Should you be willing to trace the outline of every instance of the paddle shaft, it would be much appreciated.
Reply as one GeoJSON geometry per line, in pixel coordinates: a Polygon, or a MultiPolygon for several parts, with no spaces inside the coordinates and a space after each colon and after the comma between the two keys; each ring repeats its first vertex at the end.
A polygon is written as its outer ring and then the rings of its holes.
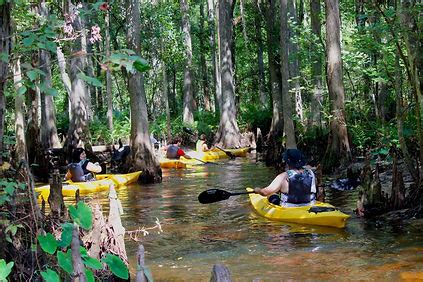
{"type": "Polygon", "coordinates": [[[250,191],[246,192],[240,192],[230,193],[230,196],[239,195],[246,194],[257,193],[254,191],[250,191]]]}
{"type": "Polygon", "coordinates": [[[228,157],[232,159],[233,158],[234,160],[235,156],[230,152],[226,151],[218,146],[216,146],[216,148],[224,152],[228,157]]]}

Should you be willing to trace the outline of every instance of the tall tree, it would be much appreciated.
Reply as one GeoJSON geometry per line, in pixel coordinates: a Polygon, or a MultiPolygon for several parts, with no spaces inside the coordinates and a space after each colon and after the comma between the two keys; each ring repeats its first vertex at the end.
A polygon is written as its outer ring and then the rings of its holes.
{"type": "Polygon", "coordinates": [[[208,24],[210,37],[209,40],[211,48],[211,53],[213,69],[214,94],[215,102],[214,107],[215,111],[220,111],[219,101],[221,101],[221,80],[219,68],[219,56],[216,50],[216,43],[215,20],[215,4],[214,0],[208,0],[208,24]]]}
{"type": "MultiPolygon", "coordinates": [[[[40,129],[41,139],[41,143],[44,149],[51,148],[57,148],[61,147],[58,136],[56,125],[56,116],[54,100],[52,95],[47,95],[45,90],[41,94],[41,125],[40,129]]],[[[51,80],[51,57],[50,52],[44,49],[40,49],[39,61],[40,69],[45,73],[44,81],[44,85],[46,89],[50,89],[52,85],[51,80]]],[[[48,18],[49,14],[49,11],[45,0],[40,1],[40,15],[44,18],[48,18]]]]}
{"type": "Polygon", "coordinates": [[[22,75],[21,68],[20,59],[19,57],[14,61],[13,68],[13,74],[16,93],[15,100],[15,123],[16,145],[16,162],[18,163],[22,161],[28,162],[28,154],[26,145],[25,130],[26,126],[25,122],[25,118],[24,105],[25,97],[22,92],[23,92],[24,87],[22,83],[22,75]]]}
{"type": "Polygon", "coordinates": [[[289,45],[288,30],[289,32],[288,19],[288,0],[281,0],[280,7],[280,17],[281,15],[280,30],[281,34],[280,39],[281,67],[282,89],[281,87],[282,97],[283,102],[282,105],[283,109],[284,129],[285,142],[286,148],[296,148],[296,140],[295,135],[294,124],[292,118],[292,114],[291,110],[293,105],[291,95],[289,89],[289,59],[288,55],[289,45]]]}
{"type": "Polygon", "coordinates": [[[234,68],[232,55],[233,37],[233,24],[232,24],[234,4],[234,0],[219,0],[219,5],[218,9],[219,13],[218,31],[220,40],[220,66],[222,89],[222,99],[220,113],[220,122],[218,131],[216,137],[216,143],[220,143],[225,147],[240,147],[240,134],[236,118],[235,92],[234,75],[234,68]]]}
{"type": "Polygon", "coordinates": [[[275,14],[276,10],[275,0],[269,0],[264,6],[264,15],[266,26],[266,41],[268,58],[269,74],[269,81],[272,104],[272,119],[270,129],[267,140],[268,145],[268,149],[266,152],[266,163],[270,165],[279,161],[280,159],[280,154],[282,150],[282,144],[280,141],[283,134],[283,111],[281,89],[280,61],[279,59],[277,47],[279,44],[280,36],[275,14]]]}
{"type": "MultiPolygon", "coordinates": [[[[111,131],[113,128],[113,104],[112,83],[111,70],[107,67],[106,74],[106,79],[107,111],[107,115],[108,127],[111,131]]],[[[108,6],[106,7],[105,18],[105,40],[106,58],[109,59],[111,54],[110,37],[110,12],[108,6]]]]}
{"type": "Polygon", "coordinates": [[[11,7],[11,3],[6,1],[0,5],[0,53],[2,57],[0,59],[0,165],[4,164],[3,163],[3,149],[5,117],[6,110],[5,91],[8,73],[9,57],[11,46],[11,19],[10,15],[11,7]]]}
{"type": "Polygon", "coordinates": [[[322,126],[322,116],[321,118],[323,99],[323,92],[322,69],[322,54],[320,50],[318,42],[321,41],[321,25],[320,16],[321,12],[320,4],[320,0],[310,0],[311,22],[311,28],[314,38],[311,48],[310,52],[312,63],[313,92],[311,99],[311,124],[320,127],[322,126]]]}
{"type": "MultiPolygon", "coordinates": [[[[89,123],[89,112],[91,111],[87,86],[81,75],[85,69],[86,54],[83,50],[83,41],[81,36],[78,36],[73,40],[72,53],[69,66],[69,75],[71,82],[71,96],[69,97],[70,103],[70,111],[72,114],[70,121],[67,137],[65,144],[65,149],[70,157],[72,149],[78,146],[84,146],[87,150],[91,151],[91,146],[89,143],[90,138],[89,123]]],[[[69,1],[69,15],[74,15],[73,21],[70,22],[76,34],[81,34],[83,26],[79,14],[79,8],[69,1]]]]}
{"type": "Polygon", "coordinates": [[[194,120],[194,108],[193,85],[192,60],[192,51],[191,30],[189,16],[189,8],[187,0],[180,0],[180,6],[182,17],[182,29],[184,40],[185,55],[186,57],[184,76],[184,83],[183,90],[184,88],[183,117],[183,122],[189,124],[193,124],[194,120]]]}
{"type": "MultiPolygon", "coordinates": [[[[155,156],[153,147],[151,143],[148,127],[147,107],[144,83],[144,75],[137,71],[133,72],[128,72],[128,90],[130,94],[131,122],[131,134],[130,138],[131,152],[130,156],[127,160],[127,166],[128,170],[142,170],[143,172],[140,177],[140,181],[144,183],[152,183],[161,182],[162,178],[162,172],[158,161],[155,156]]],[[[126,0],[127,37],[127,43],[129,48],[135,51],[138,56],[141,54],[141,38],[140,34],[141,26],[140,7],[139,0],[126,0]]]]}
{"type": "Polygon", "coordinates": [[[204,9],[204,5],[201,1],[199,6],[200,12],[200,51],[201,49],[200,56],[200,60],[202,76],[203,96],[203,100],[204,108],[207,112],[211,110],[210,92],[209,87],[207,65],[205,55],[206,57],[206,50],[205,46],[206,38],[204,24],[205,20],[204,9]]]}
{"type": "Polygon", "coordinates": [[[348,136],[344,106],[344,90],[343,81],[340,36],[340,25],[339,0],[325,0],[326,5],[326,45],[327,67],[327,80],[330,102],[331,100],[331,110],[332,118],[330,122],[330,133],[328,143],[323,162],[324,168],[329,168],[339,164],[345,164],[351,160],[351,154],[348,136]]]}
{"type": "Polygon", "coordinates": [[[258,83],[259,97],[260,105],[262,109],[267,108],[268,104],[268,99],[266,95],[265,86],[265,78],[264,67],[263,52],[264,48],[263,44],[262,31],[262,17],[261,8],[258,0],[254,0],[254,7],[256,10],[254,18],[254,23],[256,32],[257,50],[257,54],[258,76],[258,83]]]}
{"type": "Polygon", "coordinates": [[[303,123],[303,105],[301,93],[300,78],[300,69],[298,55],[298,46],[297,42],[299,37],[297,32],[298,28],[298,21],[296,4],[296,0],[288,0],[288,18],[290,19],[288,27],[289,27],[288,32],[289,43],[288,46],[289,70],[289,77],[291,88],[289,91],[294,93],[295,109],[296,115],[300,122],[303,123]]]}

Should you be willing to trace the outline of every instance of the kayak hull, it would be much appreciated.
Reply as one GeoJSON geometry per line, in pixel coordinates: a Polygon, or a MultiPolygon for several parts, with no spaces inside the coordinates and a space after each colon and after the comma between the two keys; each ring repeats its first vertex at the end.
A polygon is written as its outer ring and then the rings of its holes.
{"type": "MultiPolygon", "coordinates": [[[[340,210],[335,209],[335,207],[327,203],[318,202],[313,206],[285,207],[280,206],[269,203],[268,198],[254,193],[249,194],[250,202],[256,212],[263,217],[273,220],[285,222],[314,225],[335,227],[338,228],[344,228],[347,220],[350,216],[341,212],[340,210]],[[317,212],[309,212],[311,207],[331,208],[336,210],[317,212]]],[[[253,189],[247,187],[247,191],[252,191],[253,189]]]]}
{"type": "MultiPolygon", "coordinates": [[[[64,197],[74,197],[78,189],[81,195],[98,192],[104,191],[108,191],[110,185],[114,185],[116,187],[130,184],[137,181],[141,173],[141,171],[131,173],[125,174],[99,174],[95,176],[97,180],[93,181],[81,182],[74,182],[69,180],[63,183],[62,189],[62,193],[64,197]]],[[[50,191],[50,185],[43,185],[45,186],[36,187],[35,190],[36,192],[40,193],[40,197],[47,199],[49,195],[50,191]]]]}

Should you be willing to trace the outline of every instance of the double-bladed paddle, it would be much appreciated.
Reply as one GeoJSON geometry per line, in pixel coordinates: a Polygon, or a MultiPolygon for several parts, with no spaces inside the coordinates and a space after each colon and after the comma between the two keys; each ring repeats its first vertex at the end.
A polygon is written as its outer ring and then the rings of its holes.
{"type": "Polygon", "coordinates": [[[207,204],[225,200],[232,196],[246,194],[255,193],[254,191],[242,192],[236,192],[234,193],[223,190],[217,189],[210,189],[205,191],[204,191],[198,195],[198,199],[200,203],[205,204],[207,204]]]}

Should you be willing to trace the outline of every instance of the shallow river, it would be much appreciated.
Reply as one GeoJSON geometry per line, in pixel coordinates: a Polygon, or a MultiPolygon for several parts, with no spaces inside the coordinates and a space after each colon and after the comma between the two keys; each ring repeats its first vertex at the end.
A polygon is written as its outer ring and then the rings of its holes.
{"type": "MultiPolygon", "coordinates": [[[[212,204],[204,205],[197,202],[197,195],[206,189],[218,188],[230,191],[243,191],[246,187],[265,186],[275,177],[275,170],[253,160],[238,158],[218,165],[207,165],[181,170],[163,170],[163,183],[152,185],[136,185],[118,190],[124,212],[122,216],[123,224],[127,230],[154,226],[157,218],[160,222],[163,232],[159,234],[154,230],[141,239],[146,251],[145,260],[153,275],[155,281],[209,281],[212,268],[215,263],[221,263],[228,267],[234,281],[281,281],[291,280],[330,281],[348,280],[397,281],[420,272],[420,279],[423,275],[423,221],[416,221],[388,226],[379,222],[367,221],[357,218],[353,213],[357,196],[357,191],[347,191],[343,192],[327,190],[326,201],[335,205],[352,216],[349,220],[345,229],[330,228],[290,224],[269,221],[255,214],[249,205],[247,195],[233,196],[227,200],[212,204]]],[[[135,277],[136,252],[138,243],[128,239],[125,243],[131,266],[131,277],[135,277]]]]}

